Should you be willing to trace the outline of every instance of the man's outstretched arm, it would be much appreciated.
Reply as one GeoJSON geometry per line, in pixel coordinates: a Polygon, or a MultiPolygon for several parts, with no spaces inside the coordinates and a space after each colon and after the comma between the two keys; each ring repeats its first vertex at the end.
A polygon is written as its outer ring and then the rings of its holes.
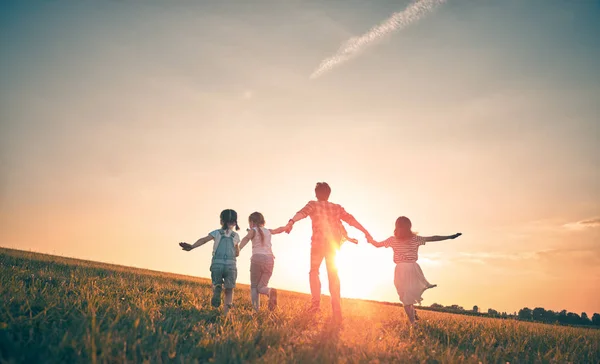
{"type": "Polygon", "coordinates": [[[307,217],[308,217],[313,210],[314,208],[310,202],[309,202],[289,220],[288,224],[285,227],[285,232],[288,233],[292,230],[294,223],[307,217]]]}
{"type": "Polygon", "coordinates": [[[371,236],[367,230],[354,218],[354,216],[349,213],[342,208],[342,213],[340,217],[340,218],[351,226],[359,230],[364,233],[367,238],[370,238],[371,236]]]}

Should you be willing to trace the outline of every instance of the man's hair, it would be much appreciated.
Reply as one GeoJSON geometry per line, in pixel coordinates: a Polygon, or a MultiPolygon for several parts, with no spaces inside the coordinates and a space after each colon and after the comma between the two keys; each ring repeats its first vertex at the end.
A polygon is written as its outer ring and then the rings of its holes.
{"type": "Polygon", "coordinates": [[[326,201],[328,200],[331,193],[331,189],[329,185],[325,182],[320,182],[316,184],[315,190],[315,194],[318,200],[321,201],[326,201]]]}

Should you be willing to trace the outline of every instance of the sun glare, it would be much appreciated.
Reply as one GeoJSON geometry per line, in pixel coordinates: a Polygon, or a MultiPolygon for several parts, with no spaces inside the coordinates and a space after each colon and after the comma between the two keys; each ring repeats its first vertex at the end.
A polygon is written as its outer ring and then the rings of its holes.
{"type": "Polygon", "coordinates": [[[341,296],[351,298],[369,298],[376,285],[372,277],[368,273],[368,267],[364,267],[365,260],[360,257],[364,258],[360,248],[351,243],[347,243],[342,246],[335,259],[341,282],[341,296]]]}

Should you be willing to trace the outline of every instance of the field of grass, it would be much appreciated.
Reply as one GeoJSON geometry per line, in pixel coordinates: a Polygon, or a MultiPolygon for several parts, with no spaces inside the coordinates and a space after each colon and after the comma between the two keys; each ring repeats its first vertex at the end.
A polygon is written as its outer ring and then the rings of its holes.
{"type": "Polygon", "coordinates": [[[0,249],[0,363],[47,362],[81,363],[112,362],[186,363],[199,362],[261,362],[352,363],[357,362],[500,363],[545,362],[600,363],[600,330],[554,326],[542,324],[420,311],[420,327],[410,330],[401,307],[356,300],[343,300],[344,324],[340,329],[330,324],[329,300],[325,298],[322,313],[312,319],[301,312],[310,299],[307,295],[280,291],[280,307],[273,314],[265,309],[256,315],[251,308],[249,288],[239,284],[234,301],[236,306],[227,317],[210,306],[211,287],[210,280],[4,249],[0,249]]]}

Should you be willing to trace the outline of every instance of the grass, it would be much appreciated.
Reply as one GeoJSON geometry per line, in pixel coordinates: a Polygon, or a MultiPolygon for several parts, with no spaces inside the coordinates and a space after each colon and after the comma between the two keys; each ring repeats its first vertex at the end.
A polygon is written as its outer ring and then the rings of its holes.
{"type": "Polygon", "coordinates": [[[210,306],[211,289],[210,280],[5,249],[0,249],[0,363],[40,363],[63,362],[73,363],[138,362],[160,363],[225,362],[280,362],[369,363],[389,362],[466,363],[547,362],[600,363],[600,330],[555,326],[542,324],[449,314],[420,310],[420,328],[410,330],[401,307],[357,300],[343,300],[344,324],[340,329],[331,324],[328,297],[324,298],[322,313],[312,319],[301,312],[310,299],[307,295],[282,291],[279,295],[280,306],[273,314],[265,309],[256,314],[251,310],[249,287],[239,285],[234,300],[236,307],[226,316],[210,306]]]}

